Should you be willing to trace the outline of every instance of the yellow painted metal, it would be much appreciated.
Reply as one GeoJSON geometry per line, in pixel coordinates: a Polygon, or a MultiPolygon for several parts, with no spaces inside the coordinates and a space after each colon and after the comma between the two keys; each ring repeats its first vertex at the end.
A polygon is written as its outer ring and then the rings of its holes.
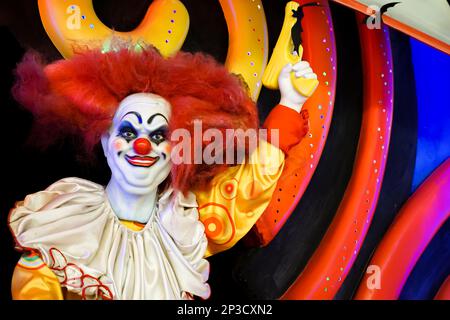
{"type": "Polygon", "coordinates": [[[177,0],[155,0],[150,6],[144,18],[137,28],[129,32],[120,32],[114,31],[102,23],[96,15],[93,7],[92,0],[38,0],[38,6],[42,22],[47,33],[56,47],[66,59],[73,55],[74,47],[86,47],[90,48],[101,47],[107,50],[109,45],[108,41],[112,36],[122,38],[137,46],[142,43],[154,45],[164,56],[169,56],[177,52],[183,44],[189,28],[189,15],[183,4],[177,0]]]}
{"type": "Polygon", "coordinates": [[[261,88],[261,80],[267,63],[268,55],[268,35],[265,15],[261,0],[219,0],[227,23],[229,35],[229,44],[228,53],[225,65],[230,72],[241,76],[248,86],[249,94],[252,99],[256,101],[259,95],[261,88]]]}
{"type": "MultiPolygon", "coordinates": [[[[116,37],[130,41],[138,49],[140,44],[150,44],[159,49],[163,56],[171,56],[181,49],[187,35],[189,27],[189,15],[183,4],[178,0],[155,0],[150,6],[144,18],[137,28],[129,32],[117,32],[104,25],[96,15],[93,7],[92,0],[38,0],[38,4],[42,22],[47,33],[56,47],[65,58],[70,58],[73,54],[75,48],[102,48],[106,51],[111,50],[111,38],[116,37]]],[[[229,34],[229,44],[228,53],[225,65],[230,72],[242,77],[248,87],[248,92],[251,98],[256,102],[262,86],[262,77],[267,64],[268,56],[268,35],[265,15],[261,0],[219,0],[227,23],[229,34]]]]}
{"type": "MultiPolygon", "coordinates": [[[[287,3],[285,10],[285,16],[281,32],[272,54],[271,58],[264,73],[262,80],[265,87],[272,89],[278,89],[278,77],[283,67],[288,63],[295,64],[301,61],[303,53],[303,48],[301,45],[296,49],[297,55],[293,54],[294,50],[294,45],[291,35],[291,31],[297,19],[293,15],[293,11],[298,10],[299,4],[295,2],[291,1],[287,3]]],[[[297,78],[294,72],[291,72],[291,78],[295,89],[303,95],[308,97],[312,94],[319,83],[316,79],[297,78]]]]}

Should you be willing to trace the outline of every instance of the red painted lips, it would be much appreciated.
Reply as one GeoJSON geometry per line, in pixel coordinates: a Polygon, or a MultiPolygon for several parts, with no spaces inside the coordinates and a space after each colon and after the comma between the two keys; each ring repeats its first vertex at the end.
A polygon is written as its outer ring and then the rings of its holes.
{"type": "Polygon", "coordinates": [[[150,167],[155,163],[158,161],[159,157],[141,156],[131,156],[125,155],[125,159],[132,165],[134,166],[145,167],[150,167]]]}

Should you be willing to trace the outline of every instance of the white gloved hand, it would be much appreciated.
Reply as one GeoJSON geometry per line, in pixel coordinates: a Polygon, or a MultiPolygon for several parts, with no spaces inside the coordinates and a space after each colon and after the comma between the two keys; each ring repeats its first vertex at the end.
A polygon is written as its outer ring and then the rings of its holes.
{"type": "Polygon", "coordinates": [[[297,91],[294,87],[291,80],[291,72],[295,72],[295,76],[298,78],[302,77],[309,79],[317,79],[317,75],[315,74],[307,61],[301,61],[293,65],[289,63],[282,69],[278,78],[278,83],[281,95],[280,104],[290,108],[298,112],[300,112],[304,104],[309,97],[304,96],[297,91]]]}

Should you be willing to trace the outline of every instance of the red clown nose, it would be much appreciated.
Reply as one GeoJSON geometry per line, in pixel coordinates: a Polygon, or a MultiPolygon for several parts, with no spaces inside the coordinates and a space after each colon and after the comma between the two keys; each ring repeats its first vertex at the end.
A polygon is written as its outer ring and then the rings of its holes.
{"type": "Polygon", "coordinates": [[[135,140],[133,144],[133,148],[137,154],[141,155],[145,155],[149,153],[151,150],[151,145],[149,140],[144,138],[139,138],[135,140]]]}

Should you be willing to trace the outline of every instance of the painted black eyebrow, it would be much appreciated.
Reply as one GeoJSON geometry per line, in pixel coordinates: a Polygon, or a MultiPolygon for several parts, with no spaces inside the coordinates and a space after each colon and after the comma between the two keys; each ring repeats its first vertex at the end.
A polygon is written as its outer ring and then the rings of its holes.
{"type": "Polygon", "coordinates": [[[152,130],[152,133],[160,131],[168,131],[168,125],[164,125],[166,124],[162,125],[152,130]]]}
{"type": "Polygon", "coordinates": [[[138,112],[134,111],[129,111],[131,112],[128,112],[123,116],[121,120],[127,115],[130,114],[132,114],[136,116],[138,120],[139,124],[142,124],[142,117],[138,112]]]}
{"type": "Polygon", "coordinates": [[[153,120],[156,116],[160,116],[164,118],[165,119],[167,123],[169,123],[168,119],[162,114],[161,113],[157,113],[153,115],[148,119],[147,124],[149,124],[150,125],[153,120]]]}

